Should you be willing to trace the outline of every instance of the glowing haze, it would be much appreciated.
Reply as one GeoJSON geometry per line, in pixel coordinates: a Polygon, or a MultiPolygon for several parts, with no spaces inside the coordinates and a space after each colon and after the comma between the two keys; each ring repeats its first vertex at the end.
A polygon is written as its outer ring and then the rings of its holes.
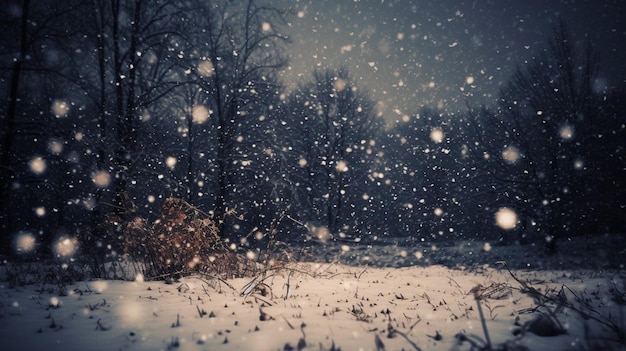
{"type": "Polygon", "coordinates": [[[466,102],[491,104],[496,100],[499,87],[507,82],[517,64],[521,64],[544,47],[557,18],[562,19],[577,38],[583,38],[587,32],[602,59],[600,78],[603,86],[621,84],[618,77],[626,77],[626,65],[621,64],[624,58],[626,35],[620,13],[626,13],[626,6],[622,0],[520,1],[509,0],[461,1],[372,0],[350,1],[310,0],[278,0],[271,3],[289,8],[294,15],[283,29],[293,40],[289,45],[290,67],[282,75],[285,83],[293,87],[299,82],[309,80],[313,69],[345,65],[350,71],[358,86],[369,91],[378,104],[380,115],[390,121],[401,119],[403,115],[416,113],[422,106],[437,107],[453,112],[465,110],[466,102]]]}

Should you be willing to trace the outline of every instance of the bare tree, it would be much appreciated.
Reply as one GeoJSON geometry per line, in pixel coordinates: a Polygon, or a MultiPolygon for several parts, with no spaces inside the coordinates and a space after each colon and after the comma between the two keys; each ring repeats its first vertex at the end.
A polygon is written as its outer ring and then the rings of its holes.
{"type": "Polygon", "coordinates": [[[287,105],[288,114],[287,123],[292,134],[291,138],[284,140],[288,144],[283,148],[291,151],[293,166],[290,176],[292,184],[298,184],[298,189],[293,193],[299,197],[299,206],[310,206],[315,217],[310,219],[325,227],[334,235],[363,229],[365,215],[361,213],[364,208],[375,207],[374,196],[368,186],[378,181],[374,165],[377,154],[376,141],[382,127],[382,121],[376,118],[373,111],[374,103],[364,91],[359,90],[352,80],[346,68],[335,70],[330,69],[314,71],[312,81],[303,85],[293,93],[287,105]]]}
{"type": "Polygon", "coordinates": [[[577,47],[571,35],[561,21],[557,23],[547,47],[526,64],[517,68],[510,82],[501,92],[500,109],[497,115],[491,115],[485,123],[490,123],[498,133],[493,136],[500,140],[484,144],[493,147],[488,152],[500,158],[500,172],[494,173],[498,181],[510,191],[518,194],[510,199],[525,217],[530,217],[538,222],[546,240],[547,249],[552,252],[556,249],[556,238],[572,230],[571,216],[574,202],[582,201],[591,188],[587,184],[594,160],[586,156],[598,135],[594,131],[594,122],[597,117],[599,105],[598,95],[593,88],[596,77],[597,63],[590,43],[581,49],[577,47]]]}
{"type": "MultiPolygon", "coordinates": [[[[276,100],[281,89],[277,85],[276,73],[286,65],[287,60],[283,53],[283,44],[289,40],[279,32],[279,28],[284,22],[284,12],[280,9],[251,0],[239,1],[218,0],[197,3],[194,11],[197,30],[195,40],[196,45],[192,58],[195,62],[193,72],[201,89],[205,92],[206,99],[204,105],[210,113],[210,122],[214,123],[216,131],[215,166],[214,200],[213,207],[216,218],[222,220],[227,212],[233,209],[233,199],[229,199],[229,194],[233,194],[237,188],[233,176],[237,170],[238,139],[242,134],[247,119],[256,115],[255,111],[264,111],[271,102],[276,100]]],[[[221,229],[225,229],[223,220],[221,229]]]]}
{"type": "MultiPolygon", "coordinates": [[[[80,7],[80,3],[75,1],[39,3],[35,3],[25,0],[3,6],[1,16],[2,30],[4,34],[0,43],[1,51],[0,58],[2,73],[8,85],[6,89],[7,104],[3,105],[1,117],[0,166],[0,221],[2,228],[2,250],[7,249],[10,237],[17,230],[26,229],[30,222],[28,213],[19,213],[18,207],[25,201],[11,202],[19,195],[17,190],[25,192],[35,191],[47,184],[57,184],[56,173],[49,169],[32,177],[33,172],[28,172],[28,164],[35,153],[41,155],[42,162],[52,165],[63,161],[46,151],[46,143],[66,139],[65,125],[49,123],[60,117],[66,117],[71,105],[69,100],[59,101],[57,107],[61,107],[65,112],[55,111],[56,99],[72,92],[78,87],[78,80],[65,52],[63,40],[74,38],[77,32],[73,30],[68,20],[74,10],[80,7]],[[20,227],[15,226],[20,221],[20,227]]],[[[62,197],[60,186],[52,190],[56,195],[53,201],[63,205],[66,201],[62,197]]],[[[52,207],[58,204],[46,203],[52,207]]]]}
{"type": "Polygon", "coordinates": [[[416,239],[427,240],[451,240],[472,232],[479,226],[480,216],[475,212],[471,215],[466,214],[476,205],[475,194],[477,190],[467,183],[472,179],[476,179],[475,168],[471,166],[472,160],[469,153],[470,148],[473,144],[467,130],[465,118],[461,115],[452,115],[428,108],[422,108],[418,113],[399,122],[389,130],[390,138],[387,163],[393,181],[390,193],[393,195],[393,208],[397,234],[404,233],[416,239]]]}
{"type": "Polygon", "coordinates": [[[0,149],[0,185],[1,189],[0,196],[0,222],[2,222],[2,250],[8,250],[9,234],[13,232],[13,228],[11,212],[11,185],[15,174],[12,163],[13,159],[12,152],[14,145],[13,139],[14,135],[17,103],[21,71],[29,49],[29,37],[28,25],[30,4],[28,0],[24,0],[20,17],[19,46],[19,50],[15,57],[10,80],[8,107],[2,121],[2,143],[0,149]]]}
{"type": "MultiPolygon", "coordinates": [[[[90,46],[93,50],[91,55],[92,61],[85,65],[84,75],[92,85],[86,88],[93,97],[98,112],[97,155],[97,169],[111,173],[114,211],[121,215],[128,209],[129,182],[137,183],[135,178],[142,172],[141,164],[150,150],[140,147],[141,137],[141,121],[150,114],[150,108],[184,83],[181,61],[177,47],[184,47],[185,39],[181,30],[186,28],[180,24],[184,21],[179,3],[175,1],[162,1],[141,0],[130,2],[115,0],[108,2],[94,0],[88,17],[94,20],[86,26],[94,41],[90,46]]],[[[100,199],[103,189],[96,189],[96,198],[100,199]]]]}

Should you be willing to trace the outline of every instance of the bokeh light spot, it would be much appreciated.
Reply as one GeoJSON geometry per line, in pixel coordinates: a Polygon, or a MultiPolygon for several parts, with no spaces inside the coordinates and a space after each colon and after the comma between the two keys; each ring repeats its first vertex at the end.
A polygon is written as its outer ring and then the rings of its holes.
{"type": "Polygon", "coordinates": [[[46,165],[46,161],[41,157],[36,157],[32,159],[31,159],[29,163],[29,167],[32,172],[38,175],[44,173],[47,167],[46,165]]]}
{"type": "Polygon", "coordinates": [[[346,172],[349,170],[347,162],[343,160],[341,160],[336,163],[335,170],[340,173],[346,172]]]}
{"type": "Polygon", "coordinates": [[[201,124],[205,123],[208,119],[211,113],[209,109],[203,105],[195,105],[192,109],[192,122],[195,124],[201,124]]]}
{"type": "Polygon", "coordinates": [[[35,214],[40,217],[41,217],[45,216],[46,212],[46,211],[45,207],[41,206],[34,208],[34,210],[35,214]]]}
{"type": "Polygon", "coordinates": [[[517,213],[511,209],[507,207],[503,207],[498,210],[499,211],[495,214],[496,224],[503,229],[508,230],[515,228],[518,220],[517,213]]]}
{"type": "Polygon", "coordinates": [[[506,163],[510,164],[514,164],[517,163],[520,157],[520,153],[519,153],[518,149],[513,146],[506,146],[502,152],[502,157],[506,163]]]}
{"type": "Polygon", "coordinates": [[[48,148],[49,152],[55,155],[59,155],[62,153],[63,149],[63,142],[57,139],[52,139],[48,141],[48,148]]]}
{"type": "Polygon", "coordinates": [[[214,74],[215,70],[214,71],[214,66],[211,61],[206,60],[199,62],[197,69],[198,73],[203,76],[208,77],[212,76],[214,74]]]}
{"type": "Polygon", "coordinates": [[[340,78],[336,78],[333,84],[334,89],[337,91],[342,91],[344,90],[346,86],[346,82],[345,80],[340,78]]]}
{"type": "Polygon", "coordinates": [[[101,170],[93,173],[92,174],[92,180],[96,186],[100,188],[104,188],[109,186],[111,182],[111,176],[107,171],[101,170]]]}
{"type": "Polygon", "coordinates": [[[171,156],[170,156],[168,157],[167,157],[165,162],[166,166],[172,170],[174,170],[175,167],[177,163],[177,159],[175,157],[171,156]]]}
{"type": "Polygon", "coordinates": [[[581,159],[576,159],[574,162],[574,168],[577,170],[583,170],[585,165],[583,160],[581,159]]]}
{"type": "Polygon", "coordinates": [[[433,128],[430,133],[430,138],[433,142],[437,143],[441,143],[442,142],[444,138],[444,134],[442,129],[440,128],[433,128]]]}
{"type": "Polygon", "coordinates": [[[52,114],[56,116],[57,117],[65,117],[69,112],[70,108],[69,104],[65,101],[61,100],[54,100],[51,107],[52,114]]]}
{"type": "Polygon", "coordinates": [[[559,130],[559,135],[562,139],[566,141],[572,139],[574,136],[574,130],[573,126],[566,124],[564,124],[559,130]]]}
{"type": "Polygon", "coordinates": [[[77,249],[78,245],[77,240],[66,237],[60,237],[54,245],[53,249],[57,257],[69,257],[73,256],[77,249]]]}
{"type": "Polygon", "coordinates": [[[36,240],[35,236],[31,233],[26,231],[20,231],[15,235],[14,242],[14,248],[15,252],[19,254],[22,253],[26,253],[30,252],[34,250],[36,245],[36,240]]]}

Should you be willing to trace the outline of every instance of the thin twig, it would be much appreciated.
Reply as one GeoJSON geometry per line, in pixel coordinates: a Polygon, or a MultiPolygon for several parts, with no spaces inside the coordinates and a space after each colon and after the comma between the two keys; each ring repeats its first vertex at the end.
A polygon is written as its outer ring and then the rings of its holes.
{"type": "Polygon", "coordinates": [[[420,347],[411,340],[410,340],[406,334],[394,328],[393,328],[390,323],[388,327],[390,330],[390,335],[397,334],[398,334],[404,338],[416,351],[422,351],[420,347]]]}
{"type": "MultiPolygon", "coordinates": [[[[624,328],[615,323],[611,319],[603,316],[596,310],[589,308],[586,311],[567,301],[561,298],[556,298],[542,293],[527,283],[522,281],[514,275],[505,262],[502,263],[512,277],[520,284],[527,294],[538,300],[543,302],[543,306],[546,307],[544,302],[550,302],[562,307],[564,307],[572,310],[607,327],[615,333],[621,341],[624,333],[624,328]]],[[[576,292],[564,284],[562,288],[569,290],[578,301],[584,301],[583,297],[578,295],[576,292]]],[[[563,328],[557,318],[553,318],[559,323],[559,327],[563,328]]],[[[549,310],[551,316],[555,316],[553,312],[549,310]]]]}
{"type": "MultiPolygon", "coordinates": [[[[208,278],[215,279],[223,283],[234,291],[238,290],[236,289],[224,279],[216,276],[211,275],[207,273],[200,272],[199,274],[208,277],[208,278]]],[[[200,280],[201,280],[210,285],[209,283],[201,278],[196,278],[200,280]]]]}

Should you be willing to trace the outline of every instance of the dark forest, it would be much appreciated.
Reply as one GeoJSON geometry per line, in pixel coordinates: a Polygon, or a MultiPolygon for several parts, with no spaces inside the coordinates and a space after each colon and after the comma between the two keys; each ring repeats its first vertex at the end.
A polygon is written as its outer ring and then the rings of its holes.
{"type": "Polygon", "coordinates": [[[45,258],[60,254],[53,249],[59,240],[77,240],[80,252],[111,261],[121,254],[126,228],[138,221],[153,223],[162,213],[166,199],[175,199],[215,222],[215,232],[235,251],[259,250],[277,242],[292,247],[309,247],[328,242],[343,245],[383,245],[400,242],[415,246],[462,240],[490,241],[495,244],[534,244],[549,252],[558,252],[560,243],[574,237],[591,237],[626,232],[626,86],[599,86],[597,73],[603,62],[591,41],[571,35],[569,24],[557,19],[530,60],[511,63],[515,71],[494,95],[493,103],[476,103],[468,98],[464,111],[450,111],[436,103],[418,106],[391,123],[376,112],[377,101],[368,85],[352,75],[350,66],[319,67],[296,87],[288,87],[279,74],[291,63],[290,38],[285,32],[296,14],[265,1],[240,1],[30,1],[3,5],[0,14],[0,88],[1,92],[0,211],[2,254],[6,257],[45,258]]]}

